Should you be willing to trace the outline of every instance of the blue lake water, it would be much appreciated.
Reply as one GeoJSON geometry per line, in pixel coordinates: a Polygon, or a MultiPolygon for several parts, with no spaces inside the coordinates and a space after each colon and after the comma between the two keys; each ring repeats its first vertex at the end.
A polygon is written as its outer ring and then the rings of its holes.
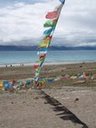
{"type": "MultiPolygon", "coordinates": [[[[48,51],[47,58],[46,56],[46,61],[44,62],[49,63],[71,63],[86,62],[96,62],[96,50],[67,50],[65,51],[48,51]]],[[[7,64],[13,64],[28,63],[35,63],[38,58],[37,51],[0,51],[0,65],[7,64]]]]}

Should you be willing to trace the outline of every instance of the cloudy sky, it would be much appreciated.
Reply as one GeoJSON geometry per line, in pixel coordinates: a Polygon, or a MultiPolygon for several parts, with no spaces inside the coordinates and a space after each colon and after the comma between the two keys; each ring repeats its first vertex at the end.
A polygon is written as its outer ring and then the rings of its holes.
{"type": "MultiPolygon", "coordinates": [[[[43,27],[43,23],[46,21],[45,16],[47,12],[52,10],[60,3],[59,0],[0,0],[0,45],[33,45],[37,45],[40,40],[42,39],[43,35],[44,28],[43,27]]],[[[54,38],[52,44],[55,45],[76,46],[96,46],[96,0],[66,0],[65,4],[60,17],[56,30],[54,34],[54,38]]]]}

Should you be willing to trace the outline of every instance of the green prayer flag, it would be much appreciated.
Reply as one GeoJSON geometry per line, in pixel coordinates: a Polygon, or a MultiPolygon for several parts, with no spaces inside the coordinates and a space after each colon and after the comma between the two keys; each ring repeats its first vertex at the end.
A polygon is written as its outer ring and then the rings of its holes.
{"type": "Polygon", "coordinates": [[[56,26],[56,22],[55,22],[51,20],[47,20],[44,25],[44,27],[55,27],[56,26]]]}

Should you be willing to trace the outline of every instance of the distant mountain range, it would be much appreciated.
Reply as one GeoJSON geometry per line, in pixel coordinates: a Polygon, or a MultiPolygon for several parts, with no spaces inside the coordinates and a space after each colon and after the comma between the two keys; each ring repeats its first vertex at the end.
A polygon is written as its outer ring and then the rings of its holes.
{"type": "MultiPolygon", "coordinates": [[[[19,46],[7,45],[9,46],[0,45],[0,51],[33,51],[38,50],[38,47],[36,46],[19,46]]],[[[96,47],[95,46],[91,47],[87,46],[73,47],[59,46],[49,46],[51,47],[47,50],[96,50],[96,47]]]]}

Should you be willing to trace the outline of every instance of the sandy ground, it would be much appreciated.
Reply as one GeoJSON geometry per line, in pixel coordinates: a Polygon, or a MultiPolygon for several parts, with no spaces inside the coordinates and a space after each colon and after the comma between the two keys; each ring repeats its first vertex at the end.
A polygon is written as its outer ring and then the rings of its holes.
{"type": "MultiPolygon", "coordinates": [[[[95,73],[96,75],[96,63],[81,63],[79,64],[67,64],[51,65],[47,65],[42,68],[41,76],[46,77],[53,77],[61,75],[68,74],[72,75],[84,72],[84,71],[88,73],[95,73]]],[[[32,66],[23,66],[15,67],[17,66],[14,66],[10,67],[0,67],[0,80],[9,80],[18,79],[16,80],[21,79],[30,78],[34,77],[34,67],[32,66]]]]}
{"type": "Polygon", "coordinates": [[[49,96],[49,101],[45,98],[44,94],[42,94],[41,95],[40,90],[35,90],[21,91],[17,93],[6,93],[4,92],[0,94],[0,128],[48,128],[96,128],[96,90],[95,86],[94,88],[84,87],[86,88],[80,87],[63,87],[60,89],[44,89],[44,92],[48,94],[50,97],[49,96]],[[52,98],[52,97],[60,103],[59,107],[56,103],[54,106],[54,99],[53,101],[52,98]],[[51,104],[51,99],[52,101],[52,103],[51,104]],[[61,106],[61,110],[60,108],[61,106]]]}
{"type": "MultiPolygon", "coordinates": [[[[31,89],[27,90],[19,90],[19,92],[12,93],[0,91],[0,128],[96,128],[96,77],[94,80],[88,79],[83,83],[78,83],[78,80],[74,80],[70,79],[66,80],[65,79],[61,79],[58,81],[52,83],[48,83],[46,88],[42,90],[44,91],[31,89]]],[[[41,75],[47,78],[54,77],[60,77],[66,75],[66,74],[71,75],[76,75],[79,73],[85,72],[89,73],[96,74],[96,63],[84,63],[80,64],[60,65],[58,65],[44,66],[41,75]]],[[[0,68],[0,80],[15,80],[28,78],[32,78],[34,75],[34,71],[32,67],[30,66],[21,66],[19,67],[7,67],[0,68]]]]}

